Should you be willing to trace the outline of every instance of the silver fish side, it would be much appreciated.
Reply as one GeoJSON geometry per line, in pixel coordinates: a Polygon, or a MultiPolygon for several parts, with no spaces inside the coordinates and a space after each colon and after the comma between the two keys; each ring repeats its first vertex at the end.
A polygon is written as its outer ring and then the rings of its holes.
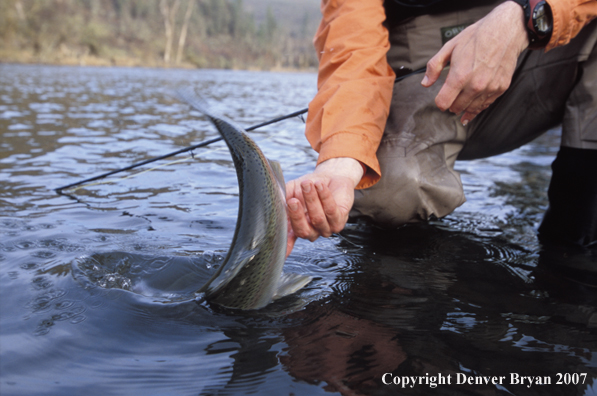
{"type": "Polygon", "coordinates": [[[285,198],[285,187],[281,169],[278,164],[267,159],[253,140],[246,135],[242,129],[226,118],[214,115],[201,100],[187,93],[178,93],[181,99],[209,118],[224,139],[230,151],[236,170],[239,186],[239,209],[237,222],[231,247],[223,263],[211,280],[198,291],[205,293],[206,300],[225,307],[241,309],[258,309],[264,307],[275,299],[298,290],[311,280],[309,276],[282,273],[287,243],[287,220],[285,198]]]}

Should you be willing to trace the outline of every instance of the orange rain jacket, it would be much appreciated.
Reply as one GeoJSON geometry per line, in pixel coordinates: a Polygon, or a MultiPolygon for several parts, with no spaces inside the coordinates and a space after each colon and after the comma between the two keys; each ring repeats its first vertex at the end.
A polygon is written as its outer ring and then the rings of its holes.
{"type": "MultiPolygon", "coordinates": [[[[387,30],[382,24],[386,18],[382,0],[322,0],[321,9],[323,16],[313,42],[319,59],[318,92],[310,104],[306,130],[306,135],[312,147],[319,152],[318,164],[330,158],[347,157],[356,159],[366,166],[367,171],[356,188],[367,188],[376,183],[382,175],[376,156],[376,151],[382,137],[389,111],[395,75],[385,59],[390,46],[387,30]]],[[[545,51],[567,44],[587,24],[597,16],[597,0],[548,0],[554,18],[553,33],[545,51]]]]}

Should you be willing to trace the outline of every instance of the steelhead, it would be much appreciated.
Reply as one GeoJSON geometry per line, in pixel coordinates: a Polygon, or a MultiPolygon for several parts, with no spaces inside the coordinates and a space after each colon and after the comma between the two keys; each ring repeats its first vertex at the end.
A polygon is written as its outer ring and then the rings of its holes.
{"type": "Polygon", "coordinates": [[[224,117],[213,114],[201,99],[187,91],[178,93],[179,98],[204,115],[213,123],[227,144],[235,166],[239,185],[239,207],[237,223],[231,246],[223,263],[214,275],[198,292],[204,292],[206,300],[225,307],[245,310],[262,308],[277,298],[293,293],[310,282],[312,277],[283,272],[287,242],[287,219],[285,197],[285,185],[280,164],[267,159],[253,140],[247,136],[243,129],[224,117]]]}

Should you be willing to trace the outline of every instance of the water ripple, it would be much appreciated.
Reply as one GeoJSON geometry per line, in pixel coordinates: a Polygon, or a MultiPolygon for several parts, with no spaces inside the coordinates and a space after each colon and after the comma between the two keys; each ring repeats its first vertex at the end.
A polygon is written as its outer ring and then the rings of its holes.
{"type": "MultiPolygon", "coordinates": [[[[597,296],[592,288],[542,268],[545,257],[570,262],[566,252],[541,251],[534,234],[544,208],[550,162],[560,143],[554,133],[506,156],[458,163],[468,201],[452,215],[429,224],[384,231],[362,224],[351,224],[341,235],[311,243],[299,241],[284,270],[313,276],[315,280],[293,298],[281,299],[260,312],[238,313],[195,301],[195,291],[220,265],[233,237],[238,207],[238,187],[231,158],[223,142],[194,152],[194,159],[158,167],[148,172],[109,178],[110,183],[87,186],[69,196],[58,196],[51,189],[217,136],[212,126],[165,93],[179,85],[191,86],[201,91],[214,109],[247,126],[305,107],[316,91],[316,75],[303,73],[255,73],[235,71],[78,68],[0,64],[0,173],[5,180],[0,195],[0,289],[3,387],[16,394],[279,394],[394,394],[398,390],[379,383],[386,371],[401,375],[468,372],[499,374],[506,370],[525,374],[585,371],[595,378],[597,296]]],[[[317,156],[304,137],[304,122],[295,118],[251,133],[268,157],[281,161],[287,181],[311,171],[317,156]]],[[[439,389],[460,394],[495,393],[495,389],[464,387],[439,389]]],[[[590,394],[589,386],[556,388],[564,393],[590,394]]]]}

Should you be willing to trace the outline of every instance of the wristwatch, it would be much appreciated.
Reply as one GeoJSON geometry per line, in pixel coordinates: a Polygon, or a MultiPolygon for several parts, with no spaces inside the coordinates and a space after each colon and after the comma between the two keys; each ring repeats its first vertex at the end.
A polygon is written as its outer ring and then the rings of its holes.
{"type": "Polygon", "coordinates": [[[511,0],[517,3],[523,8],[530,45],[529,48],[536,49],[545,47],[550,39],[553,27],[553,18],[551,9],[548,3],[544,0],[511,0]]]}

